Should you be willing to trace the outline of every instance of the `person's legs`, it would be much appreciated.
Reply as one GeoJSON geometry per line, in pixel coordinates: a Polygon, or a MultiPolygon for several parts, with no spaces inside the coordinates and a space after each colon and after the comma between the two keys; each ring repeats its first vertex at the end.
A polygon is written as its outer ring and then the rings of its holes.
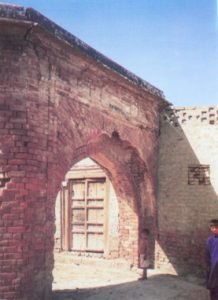
{"type": "Polygon", "coordinates": [[[218,300],[218,288],[214,288],[216,289],[211,289],[210,292],[210,299],[213,300],[218,300]]]}
{"type": "Polygon", "coordinates": [[[140,279],[143,280],[147,279],[147,268],[143,268],[142,271],[142,275],[140,279]]]}

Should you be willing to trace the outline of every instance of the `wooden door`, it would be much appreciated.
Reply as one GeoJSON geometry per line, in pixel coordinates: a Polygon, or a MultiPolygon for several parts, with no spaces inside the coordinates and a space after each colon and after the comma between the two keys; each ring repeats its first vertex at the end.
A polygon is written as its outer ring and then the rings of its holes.
{"type": "Polygon", "coordinates": [[[96,178],[94,179],[78,179],[72,180],[70,185],[71,205],[71,224],[72,228],[71,241],[71,250],[77,251],[104,252],[104,232],[106,219],[105,208],[105,203],[106,189],[105,178],[96,178]]]}

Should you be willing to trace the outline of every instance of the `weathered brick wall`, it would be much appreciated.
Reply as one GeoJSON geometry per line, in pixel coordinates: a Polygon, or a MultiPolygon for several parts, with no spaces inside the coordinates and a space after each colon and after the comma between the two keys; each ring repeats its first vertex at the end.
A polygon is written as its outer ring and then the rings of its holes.
{"type": "MultiPolygon", "coordinates": [[[[4,22],[1,18],[0,31],[0,161],[1,182],[0,195],[0,298],[5,299],[28,300],[48,299],[51,288],[53,261],[55,199],[65,174],[73,164],[89,155],[108,170],[120,204],[120,232],[122,236],[119,255],[136,264],[138,259],[138,224],[146,223],[155,233],[155,216],[156,208],[155,201],[157,134],[158,130],[159,110],[166,104],[160,96],[134,83],[82,53],[77,49],[49,34],[31,22],[22,20],[24,13],[21,9],[15,22],[10,20],[4,22]]],[[[13,19],[17,15],[12,13],[13,19]]]]}
{"type": "MultiPolygon", "coordinates": [[[[208,223],[210,219],[217,218],[218,200],[217,194],[218,192],[218,141],[217,137],[218,131],[218,107],[203,107],[201,108],[176,108],[172,111],[168,111],[163,115],[159,140],[159,165],[158,175],[159,179],[158,194],[158,216],[159,238],[157,242],[156,249],[157,264],[171,268],[176,272],[192,271],[202,272],[204,267],[204,252],[205,240],[208,234],[208,223]],[[208,164],[210,168],[210,179],[211,185],[205,182],[195,174],[195,179],[191,178],[191,184],[188,183],[188,167],[208,164]]],[[[203,172],[200,177],[208,174],[203,172]]]]}

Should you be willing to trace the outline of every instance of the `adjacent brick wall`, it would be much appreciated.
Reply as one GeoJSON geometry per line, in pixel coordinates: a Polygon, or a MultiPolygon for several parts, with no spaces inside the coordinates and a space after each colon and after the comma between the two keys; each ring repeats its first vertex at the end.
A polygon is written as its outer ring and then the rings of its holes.
{"type": "Polygon", "coordinates": [[[159,237],[156,254],[158,265],[169,267],[176,272],[194,271],[202,273],[204,268],[204,252],[205,240],[208,234],[208,223],[210,219],[217,218],[218,200],[217,193],[218,195],[218,141],[217,137],[218,131],[218,107],[210,106],[212,107],[192,108],[176,108],[167,111],[163,114],[161,126],[161,131],[159,139],[159,166],[158,175],[159,179],[158,196],[158,215],[159,237]],[[206,166],[210,169],[210,173],[197,169],[199,165],[202,170],[206,166]],[[190,171],[195,172],[191,176],[190,171]]]}
{"type": "Polygon", "coordinates": [[[147,224],[155,233],[155,218],[156,210],[155,199],[157,138],[159,111],[166,103],[157,95],[131,82],[70,46],[58,40],[30,22],[23,22],[20,14],[18,20],[1,21],[0,32],[0,137],[0,240],[0,299],[31,300],[48,299],[51,288],[53,262],[55,198],[65,175],[72,165],[81,159],[90,156],[108,170],[120,204],[120,230],[122,237],[120,255],[136,265],[138,258],[138,227],[147,224]]]}

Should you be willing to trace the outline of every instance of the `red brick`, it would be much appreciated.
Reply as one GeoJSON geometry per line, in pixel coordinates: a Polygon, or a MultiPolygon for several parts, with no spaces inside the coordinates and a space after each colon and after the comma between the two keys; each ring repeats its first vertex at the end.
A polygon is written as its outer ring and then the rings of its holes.
{"type": "Polygon", "coordinates": [[[4,280],[5,279],[6,279],[9,280],[7,279],[11,280],[15,278],[16,278],[16,274],[14,273],[2,273],[1,271],[0,276],[0,278],[4,280]]]}
{"type": "Polygon", "coordinates": [[[15,227],[8,227],[8,229],[7,229],[9,233],[21,233],[25,232],[25,227],[23,226],[17,226],[15,227]]]}
{"type": "Polygon", "coordinates": [[[90,156],[107,169],[113,179],[118,195],[120,207],[120,228],[121,240],[117,255],[122,255],[137,264],[137,256],[139,217],[148,220],[145,212],[138,213],[141,207],[146,207],[154,214],[150,218],[150,223],[155,223],[155,213],[152,209],[155,202],[156,158],[157,137],[159,122],[159,111],[165,105],[159,97],[136,84],[133,84],[122,76],[76,50],[65,45],[46,34],[42,29],[31,32],[31,42],[22,38],[29,27],[20,21],[14,25],[10,21],[0,24],[0,34],[2,49],[2,55],[0,78],[0,104],[4,110],[0,115],[0,142],[1,146],[0,167],[5,170],[10,181],[0,192],[0,210],[1,216],[0,231],[2,244],[0,248],[0,261],[3,269],[8,271],[0,274],[7,284],[6,290],[0,290],[0,298],[19,300],[27,299],[36,300],[44,300],[44,296],[51,287],[51,276],[52,259],[49,264],[45,257],[52,257],[54,233],[54,201],[66,172],[80,159],[90,156]],[[149,183],[149,192],[144,188],[140,189],[144,181],[149,183]],[[149,123],[144,131],[141,127],[149,117],[149,123]],[[9,273],[15,268],[20,271],[15,274],[9,273]],[[49,72],[48,61],[52,62],[52,68],[49,72]],[[114,137],[114,129],[119,133],[119,137],[114,137]],[[19,292],[23,291],[22,297],[19,292]]]}

